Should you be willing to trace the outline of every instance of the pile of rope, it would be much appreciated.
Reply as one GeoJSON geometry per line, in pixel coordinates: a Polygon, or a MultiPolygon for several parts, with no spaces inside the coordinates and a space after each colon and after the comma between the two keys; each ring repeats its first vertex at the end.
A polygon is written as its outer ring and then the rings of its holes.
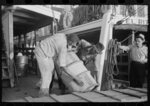
{"type": "Polygon", "coordinates": [[[118,47],[118,43],[116,39],[111,39],[108,44],[107,53],[106,68],[106,72],[105,70],[106,75],[106,79],[108,82],[108,89],[114,88],[112,87],[113,85],[113,78],[114,80],[113,76],[115,75],[115,76],[119,74],[119,71],[117,63],[117,56],[122,52],[118,47]],[[116,72],[115,70],[116,68],[116,72]]]}

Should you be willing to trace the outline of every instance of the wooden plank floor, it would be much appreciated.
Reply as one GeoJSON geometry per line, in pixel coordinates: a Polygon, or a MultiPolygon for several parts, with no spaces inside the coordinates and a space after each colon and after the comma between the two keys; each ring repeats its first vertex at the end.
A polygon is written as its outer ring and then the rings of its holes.
{"type": "Polygon", "coordinates": [[[52,94],[48,97],[33,98],[29,96],[30,97],[26,97],[23,99],[16,100],[10,101],[8,102],[140,102],[147,101],[147,91],[146,89],[134,88],[130,88],[126,89],[115,89],[107,91],[96,91],[88,92],[84,93],[74,92],[70,94],[60,95],[52,94]]]}

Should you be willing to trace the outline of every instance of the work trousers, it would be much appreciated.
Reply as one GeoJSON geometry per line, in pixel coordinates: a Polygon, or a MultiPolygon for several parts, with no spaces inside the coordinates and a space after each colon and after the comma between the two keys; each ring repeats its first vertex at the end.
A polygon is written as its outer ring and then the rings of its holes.
{"type": "Polygon", "coordinates": [[[52,77],[54,69],[54,63],[53,58],[44,57],[40,57],[39,55],[35,53],[35,54],[37,61],[40,71],[41,77],[40,92],[44,94],[45,95],[49,94],[49,87],[52,80],[52,77]]]}
{"type": "Polygon", "coordinates": [[[135,87],[142,88],[146,75],[146,73],[145,64],[143,64],[139,62],[132,61],[131,63],[130,70],[130,78],[129,76],[130,81],[130,85],[131,87],[135,87]]]}

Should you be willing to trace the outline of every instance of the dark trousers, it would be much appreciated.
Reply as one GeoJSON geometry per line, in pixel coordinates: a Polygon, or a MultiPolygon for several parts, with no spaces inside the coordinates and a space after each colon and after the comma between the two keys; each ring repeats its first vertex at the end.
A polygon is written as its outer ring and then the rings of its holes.
{"type": "Polygon", "coordinates": [[[144,64],[137,62],[133,61],[131,62],[130,71],[130,78],[129,76],[130,80],[129,78],[130,82],[130,86],[133,87],[142,88],[146,75],[146,71],[145,64],[144,64]]]}

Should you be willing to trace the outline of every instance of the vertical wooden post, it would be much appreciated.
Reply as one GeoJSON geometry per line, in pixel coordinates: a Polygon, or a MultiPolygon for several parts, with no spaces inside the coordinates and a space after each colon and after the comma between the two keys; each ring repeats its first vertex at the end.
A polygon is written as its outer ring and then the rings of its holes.
{"type": "Polygon", "coordinates": [[[97,62],[98,66],[98,75],[97,73],[98,81],[99,85],[100,85],[97,89],[97,90],[101,90],[102,78],[104,67],[105,60],[106,58],[106,52],[107,54],[106,50],[107,50],[108,39],[110,39],[110,31],[111,33],[113,32],[109,30],[113,30],[110,28],[110,23],[109,23],[111,16],[111,14],[112,12],[110,8],[107,12],[107,13],[104,14],[103,19],[103,25],[101,29],[100,37],[99,42],[103,44],[105,48],[104,47],[103,53],[99,56],[95,58],[98,58],[99,61],[97,61],[98,63],[97,62]]]}
{"type": "Polygon", "coordinates": [[[13,65],[14,57],[14,47],[13,36],[14,38],[13,33],[13,12],[10,12],[9,15],[9,45],[10,49],[9,47],[10,54],[9,52],[10,62],[10,68],[9,66],[10,74],[9,72],[10,76],[10,83],[11,87],[14,87],[14,69],[13,65]]]}
{"type": "Polygon", "coordinates": [[[13,34],[13,13],[12,11],[8,11],[3,15],[2,20],[3,30],[5,43],[6,45],[7,54],[8,58],[9,73],[10,83],[11,87],[14,87],[14,70],[13,65],[14,53],[14,49],[13,34]]]}

